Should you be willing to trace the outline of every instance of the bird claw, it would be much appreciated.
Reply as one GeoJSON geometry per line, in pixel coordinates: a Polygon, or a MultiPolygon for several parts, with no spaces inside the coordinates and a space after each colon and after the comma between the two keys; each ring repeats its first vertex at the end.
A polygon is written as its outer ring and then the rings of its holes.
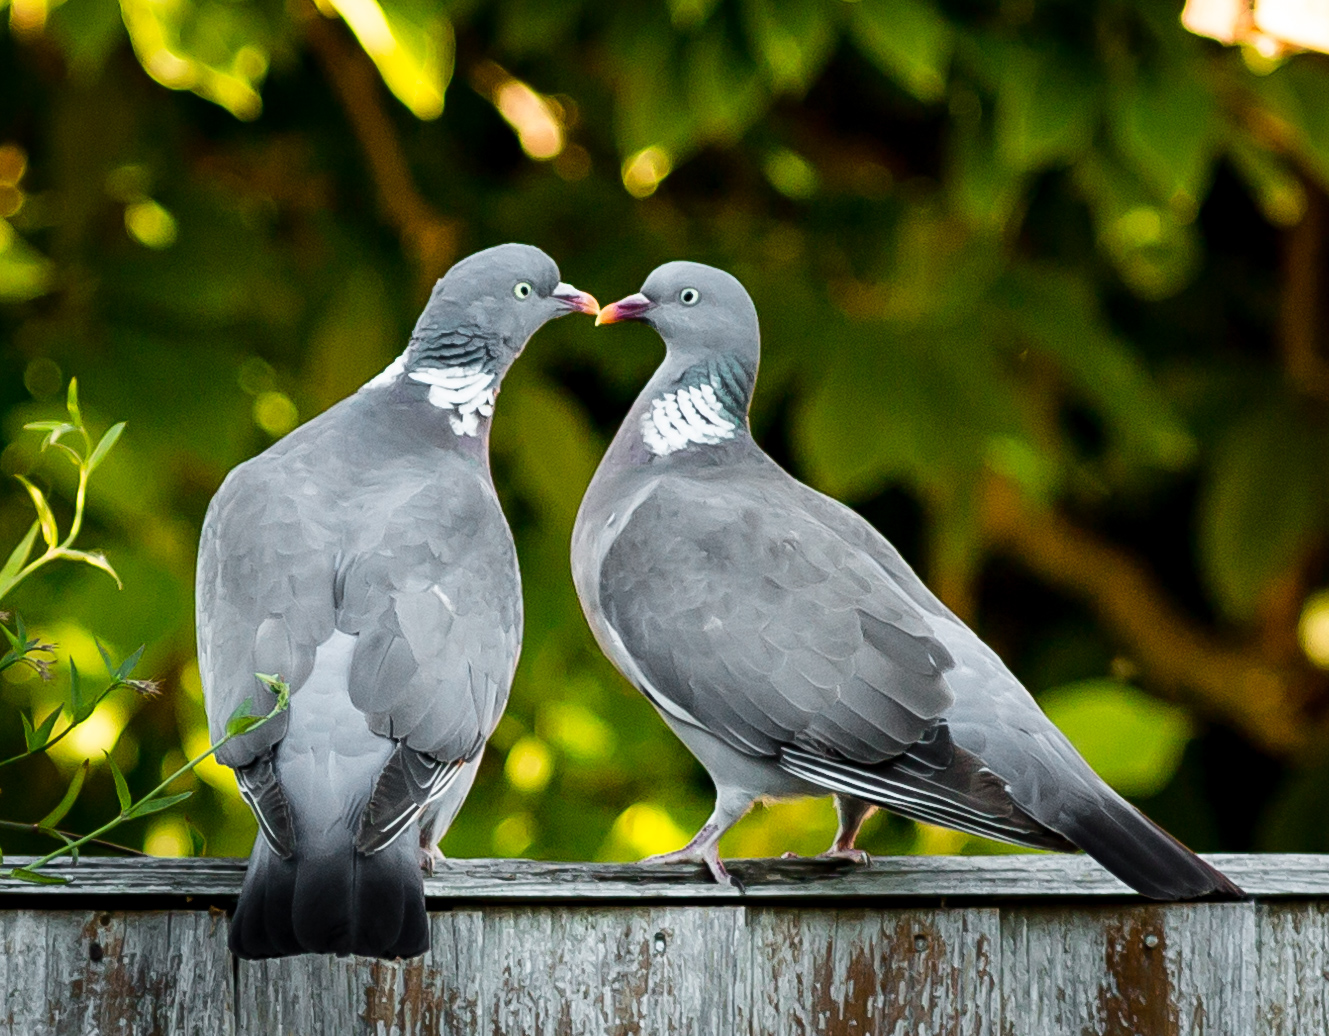
{"type": "Polygon", "coordinates": [[[641,860],[641,864],[698,863],[703,864],[716,884],[725,887],[733,887],[743,892],[743,885],[728,872],[719,857],[717,848],[713,847],[708,850],[700,850],[686,847],[669,853],[654,855],[641,860]]]}
{"type": "Polygon", "coordinates": [[[791,851],[782,853],[780,858],[784,860],[796,860],[811,859],[832,862],[847,861],[860,866],[868,866],[871,862],[871,856],[867,851],[854,847],[833,847],[813,857],[805,857],[791,851]]]}
{"type": "Polygon", "coordinates": [[[848,861],[854,864],[862,866],[870,865],[872,858],[868,852],[859,848],[851,847],[833,847],[818,855],[818,859],[833,861],[848,861]]]}
{"type": "Polygon", "coordinates": [[[428,876],[433,876],[438,866],[445,861],[446,857],[437,846],[425,847],[420,847],[419,862],[422,871],[428,876]]]}

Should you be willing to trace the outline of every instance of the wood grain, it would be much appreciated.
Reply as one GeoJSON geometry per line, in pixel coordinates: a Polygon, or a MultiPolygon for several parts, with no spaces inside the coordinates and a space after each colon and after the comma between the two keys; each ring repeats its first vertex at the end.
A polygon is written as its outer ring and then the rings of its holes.
{"type": "Polygon", "coordinates": [[[1065,1033],[1092,1033],[1104,1036],[1175,1036],[1182,1033],[1247,1036],[1258,1031],[1254,1026],[1255,958],[1255,905],[1251,903],[1208,903],[1111,907],[1087,905],[1073,911],[1044,906],[1019,906],[1003,910],[1001,960],[1003,1033],[1012,1036],[1046,1036],[1065,1033]]]}
{"type": "Polygon", "coordinates": [[[8,1036],[42,1036],[79,1033],[132,1036],[151,1033],[208,1034],[233,1031],[231,970],[224,918],[201,911],[115,912],[23,909],[0,911],[0,986],[4,999],[0,1030],[8,1036]]]}
{"type": "MultiPolygon", "coordinates": [[[[686,865],[560,863],[524,860],[448,860],[426,882],[426,895],[434,901],[507,901],[666,900],[746,903],[756,900],[989,898],[1072,897],[1140,898],[1085,855],[1044,855],[880,857],[865,867],[812,860],[728,860],[731,871],[744,882],[745,890],[716,887],[699,868],[686,865]]],[[[62,864],[50,869],[73,880],[69,886],[41,886],[0,877],[0,896],[57,897],[73,895],[235,897],[244,873],[243,859],[127,859],[85,856],[77,866],[62,864]]],[[[1329,896],[1329,854],[1209,854],[1204,857],[1257,898],[1329,896]]],[[[22,858],[11,858],[6,864],[21,865],[22,858]]]]}
{"type": "Polygon", "coordinates": [[[1257,895],[1243,903],[1153,904],[1128,894],[1087,860],[1052,856],[882,859],[869,868],[834,869],[799,861],[736,861],[749,892],[739,897],[705,884],[689,869],[457,860],[430,882],[432,950],[403,963],[311,956],[268,962],[234,962],[226,950],[228,914],[242,869],[236,861],[132,861],[84,859],[68,888],[8,884],[0,889],[0,1036],[143,1034],[450,1036],[729,1036],[1020,1036],[1329,1035],[1329,869],[1323,856],[1211,857],[1257,895]]]}

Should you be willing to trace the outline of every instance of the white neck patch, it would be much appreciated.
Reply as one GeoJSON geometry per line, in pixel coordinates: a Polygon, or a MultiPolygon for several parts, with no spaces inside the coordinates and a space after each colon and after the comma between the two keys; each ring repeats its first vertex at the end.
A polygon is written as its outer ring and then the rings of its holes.
{"type": "MultiPolygon", "coordinates": [[[[412,380],[429,385],[428,401],[436,407],[454,412],[450,417],[450,423],[455,434],[473,436],[478,434],[479,418],[492,416],[497,390],[494,385],[495,375],[476,368],[455,367],[447,368],[431,368],[414,370],[408,375],[412,380]]],[[[378,375],[364,386],[370,388],[392,384],[405,373],[404,356],[396,359],[378,375]]]]}
{"type": "Polygon", "coordinates": [[[413,371],[408,375],[412,380],[429,385],[428,401],[441,409],[454,411],[449,420],[455,434],[471,436],[478,434],[479,418],[492,416],[496,397],[495,375],[475,368],[454,367],[450,368],[425,368],[413,371]]]}
{"type": "Polygon", "coordinates": [[[712,445],[734,437],[738,425],[727,416],[711,384],[704,384],[687,386],[653,399],[649,410],[641,416],[641,428],[643,440],[648,449],[657,456],[665,456],[693,444],[712,445]]]}

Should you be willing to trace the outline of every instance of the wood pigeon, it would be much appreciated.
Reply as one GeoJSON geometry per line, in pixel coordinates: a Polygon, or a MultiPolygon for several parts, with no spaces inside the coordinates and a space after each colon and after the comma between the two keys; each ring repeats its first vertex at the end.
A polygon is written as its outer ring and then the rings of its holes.
{"type": "Polygon", "coordinates": [[[580,506],[573,535],[572,563],[579,599],[600,646],[706,768],[717,790],[715,810],[686,848],[654,859],[703,862],[718,882],[730,882],[717,851],[720,838],[757,800],[835,794],[840,827],[827,856],[865,859],[853,846],[860,823],[877,806],[922,821],[1039,849],[1087,852],[1126,883],[1152,898],[1241,897],[1241,889],[1143,816],[1096,775],[992,650],[928,590],[888,541],[854,511],[793,479],[753,442],[747,416],[759,358],[758,314],[742,284],[722,270],[684,261],[656,268],[640,292],[602,309],[596,323],[638,319],[652,326],[666,342],[666,358],[639,396],[605,455],[580,506]]]}
{"type": "Polygon", "coordinates": [[[548,320],[573,312],[597,313],[595,299],[561,282],[555,262],[535,247],[510,243],[466,257],[438,281],[402,356],[360,390],[230,472],[209,506],[202,531],[197,572],[198,655],[212,737],[219,741],[234,710],[249,697],[265,712],[275,699],[256,674],[276,674],[291,687],[289,711],[219,750],[260,825],[229,937],[238,956],[260,958],[315,952],[392,958],[419,955],[429,947],[421,868],[432,869],[439,841],[470,790],[487,740],[505,708],[522,638],[522,604],[516,552],[491,479],[488,456],[490,422],[501,379],[534,333],[548,320]]]}

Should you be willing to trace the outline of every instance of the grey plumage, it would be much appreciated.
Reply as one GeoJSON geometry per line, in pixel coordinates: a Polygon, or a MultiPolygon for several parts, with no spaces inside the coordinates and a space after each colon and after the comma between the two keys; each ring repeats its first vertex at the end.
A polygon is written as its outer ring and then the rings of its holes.
{"type": "Polygon", "coordinates": [[[870,809],[881,805],[917,819],[1041,849],[1084,849],[1140,892],[1161,899],[1242,894],[1237,887],[1145,818],[1098,778],[994,653],[929,591],[889,543],[856,513],[791,478],[754,443],[747,427],[747,410],[757,372],[759,334],[756,310],[740,283],[722,271],[692,263],[669,263],[651,274],[641,292],[602,310],[599,322],[638,318],[652,325],[665,340],[668,355],[633,407],[587,489],[573,533],[573,571],[582,606],[602,648],[706,767],[717,787],[716,811],[686,848],[665,858],[704,861],[718,881],[729,880],[715,850],[720,836],[759,798],[835,794],[841,826],[829,855],[861,857],[852,842],[870,809]]]}
{"type": "Polygon", "coordinates": [[[247,697],[266,710],[273,696],[254,674],[279,674],[293,689],[289,711],[224,747],[218,757],[232,767],[260,826],[232,930],[232,949],[246,958],[327,951],[393,957],[421,954],[428,945],[421,872],[471,786],[484,746],[505,705],[521,642],[522,608],[515,548],[489,475],[488,424],[500,379],[534,332],[549,319],[572,311],[595,312],[594,300],[561,283],[554,261],[532,246],[506,245],[479,253],[455,265],[436,286],[403,356],[365,387],[229,473],[208,509],[200,544],[197,586],[198,649],[212,736],[221,737],[228,716],[247,697]]]}

